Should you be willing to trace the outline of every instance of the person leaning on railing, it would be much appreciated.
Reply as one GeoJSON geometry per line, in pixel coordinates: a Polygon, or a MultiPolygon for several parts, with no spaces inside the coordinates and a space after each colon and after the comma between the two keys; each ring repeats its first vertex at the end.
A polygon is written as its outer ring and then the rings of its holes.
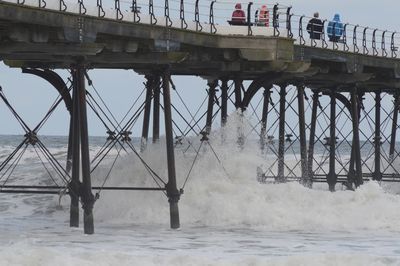
{"type": "Polygon", "coordinates": [[[244,10],[242,10],[242,7],[240,3],[237,3],[235,6],[235,10],[233,11],[231,21],[230,23],[233,25],[242,25],[246,24],[246,16],[244,10]]]}
{"type": "Polygon", "coordinates": [[[330,41],[334,42],[338,42],[340,39],[343,33],[343,24],[341,23],[339,14],[335,14],[333,20],[328,23],[327,29],[327,33],[330,41]]]}
{"type": "Polygon", "coordinates": [[[321,20],[319,18],[319,13],[315,11],[314,16],[308,23],[307,27],[307,31],[310,35],[310,39],[321,39],[321,35],[323,31],[323,24],[321,20]]]}

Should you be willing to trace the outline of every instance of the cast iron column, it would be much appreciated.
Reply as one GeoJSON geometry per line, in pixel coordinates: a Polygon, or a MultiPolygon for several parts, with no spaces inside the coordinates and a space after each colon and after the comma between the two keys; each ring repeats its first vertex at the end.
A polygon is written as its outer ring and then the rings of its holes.
{"type": "Polygon", "coordinates": [[[380,148],[381,144],[381,97],[381,91],[379,90],[374,93],[376,94],[375,101],[375,135],[374,139],[375,153],[375,157],[374,159],[375,163],[375,167],[373,175],[373,180],[378,180],[379,182],[382,178],[381,167],[380,163],[381,157],[381,152],[380,148]]]}
{"type": "Polygon", "coordinates": [[[218,80],[214,80],[208,83],[209,89],[208,104],[206,120],[206,133],[208,133],[209,134],[211,132],[213,116],[213,109],[215,96],[216,92],[216,88],[218,84],[218,80]]]}
{"type": "Polygon", "coordinates": [[[278,158],[278,170],[277,181],[280,182],[285,182],[286,180],[285,176],[284,175],[284,164],[285,142],[285,121],[286,99],[286,84],[281,86],[280,91],[280,102],[279,123],[279,137],[278,158]]]}
{"type": "Polygon", "coordinates": [[[389,154],[390,161],[392,162],[394,158],[394,155],[396,143],[396,137],[398,122],[399,104],[399,96],[400,96],[397,92],[394,96],[395,100],[394,101],[394,107],[392,124],[391,135],[390,147],[389,154]]]}
{"type": "Polygon", "coordinates": [[[88,130],[87,120],[86,101],[85,76],[84,75],[85,70],[82,65],[78,65],[77,70],[77,76],[79,95],[80,126],[81,132],[81,145],[82,167],[82,178],[81,195],[84,213],[84,234],[94,234],[93,208],[94,202],[94,197],[92,193],[90,167],[89,147],[88,130]]]}
{"type": "Polygon", "coordinates": [[[170,209],[170,225],[172,229],[176,229],[180,227],[179,211],[178,206],[178,202],[180,198],[180,193],[177,188],[175,166],[174,148],[174,144],[172,122],[171,106],[170,91],[169,83],[170,79],[170,74],[168,68],[163,74],[163,91],[164,105],[165,123],[166,139],[167,153],[168,175],[168,182],[166,186],[167,195],[169,199],[170,209]]]}
{"type": "Polygon", "coordinates": [[[307,174],[307,154],[306,133],[305,117],[304,96],[304,85],[302,85],[298,87],[298,101],[299,123],[299,129],[300,145],[301,165],[302,179],[301,183],[305,185],[308,185],[307,174]]]}
{"type": "Polygon", "coordinates": [[[265,145],[266,136],[267,130],[267,124],[268,114],[269,102],[271,94],[271,88],[266,89],[265,87],[263,95],[264,97],[263,102],[263,106],[261,122],[260,142],[260,146],[262,151],[264,151],[265,145]]]}
{"type": "Polygon", "coordinates": [[[329,140],[330,144],[329,159],[329,172],[327,176],[327,182],[329,186],[329,190],[332,192],[336,191],[335,190],[335,186],[337,182],[337,176],[335,171],[336,161],[335,155],[336,151],[336,99],[334,89],[332,89],[330,93],[331,93],[330,98],[330,136],[329,140]]]}
{"type": "Polygon", "coordinates": [[[146,85],[146,95],[144,111],[143,120],[142,136],[141,141],[141,152],[142,152],[146,149],[148,137],[149,126],[150,120],[150,116],[152,92],[154,87],[154,77],[152,76],[146,75],[147,82],[146,85]]]}
{"type": "MultiPolygon", "coordinates": [[[[353,134],[352,151],[352,155],[354,159],[355,165],[355,171],[354,182],[356,187],[360,186],[363,182],[361,164],[360,138],[359,135],[359,116],[358,99],[357,88],[354,88],[351,93],[352,114],[353,134]]],[[[353,170],[354,168],[354,162],[353,164],[353,170]]]]}
{"type": "Polygon", "coordinates": [[[221,92],[221,126],[224,127],[227,121],[227,113],[228,95],[228,80],[226,79],[222,79],[221,92]]]}
{"type": "Polygon", "coordinates": [[[154,80],[153,101],[154,101],[153,112],[153,136],[152,140],[154,144],[155,143],[159,141],[159,135],[160,129],[159,131],[160,123],[160,77],[157,75],[154,80]]]}
{"type": "Polygon", "coordinates": [[[238,79],[235,79],[234,81],[234,85],[235,101],[235,105],[236,109],[238,109],[242,107],[241,105],[242,99],[241,91],[242,87],[242,80],[238,79]]]}
{"type": "Polygon", "coordinates": [[[316,124],[317,118],[317,110],[319,102],[319,91],[314,91],[313,96],[312,115],[311,119],[310,134],[308,151],[307,166],[307,184],[305,184],[309,187],[312,187],[313,175],[313,170],[314,152],[316,124]]]}

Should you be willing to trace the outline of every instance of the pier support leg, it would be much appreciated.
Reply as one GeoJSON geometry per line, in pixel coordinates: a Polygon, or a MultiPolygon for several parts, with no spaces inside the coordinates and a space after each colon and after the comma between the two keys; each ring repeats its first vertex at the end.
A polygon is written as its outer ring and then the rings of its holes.
{"type": "Polygon", "coordinates": [[[226,79],[222,79],[221,92],[221,126],[223,127],[226,125],[228,113],[227,115],[228,94],[228,80],[226,79]]]}
{"type": "Polygon", "coordinates": [[[374,141],[375,155],[374,162],[375,166],[373,176],[373,180],[375,180],[379,181],[382,179],[381,166],[380,162],[381,158],[381,149],[380,151],[381,145],[381,95],[381,91],[376,91],[375,95],[375,132],[374,141]]]}
{"type": "Polygon", "coordinates": [[[238,79],[235,79],[234,81],[234,85],[235,101],[235,105],[236,109],[238,109],[242,107],[242,96],[241,92],[242,86],[242,80],[238,79]]]}
{"type": "Polygon", "coordinates": [[[267,125],[268,113],[269,103],[271,92],[271,88],[267,88],[269,89],[265,89],[263,95],[264,99],[263,100],[263,106],[261,122],[260,141],[260,145],[261,151],[264,151],[265,147],[266,138],[267,130],[267,125]]]}
{"type": "Polygon", "coordinates": [[[146,76],[147,81],[146,86],[146,95],[144,111],[143,120],[142,136],[141,141],[141,152],[143,152],[146,148],[148,139],[148,135],[150,119],[150,112],[151,108],[152,94],[154,86],[154,78],[151,76],[146,76]]]}
{"type": "Polygon", "coordinates": [[[163,74],[163,89],[164,107],[165,121],[166,141],[167,153],[168,175],[168,182],[166,186],[167,195],[169,200],[170,210],[170,225],[172,229],[176,229],[180,227],[179,211],[178,206],[178,202],[180,198],[180,193],[177,188],[175,166],[174,148],[174,144],[172,122],[171,105],[170,92],[170,88],[169,84],[170,76],[169,70],[166,70],[163,74]]]}
{"type": "Polygon", "coordinates": [[[80,126],[79,95],[78,80],[77,71],[73,69],[73,103],[71,121],[72,119],[70,134],[71,144],[72,166],[72,178],[69,186],[70,192],[71,201],[70,208],[70,227],[79,227],[79,209],[80,181],[80,126]]]}
{"type": "Polygon", "coordinates": [[[330,101],[330,136],[329,140],[330,144],[329,157],[329,171],[327,177],[327,182],[329,186],[329,190],[332,192],[336,191],[335,190],[335,186],[337,182],[337,176],[335,171],[336,165],[336,160],[335,156],[336,150],[336,99],[334,89],[331,90],[330,101]]]}
{"type": "Polygon", "coordinates": [[[285,182],[286,180],[285,176],[284,175],[284,165],[285,143],[285,121],[286,99],[286,85],[282,85],[280,89],[280,102],[279,123],[279,137],[278,158],[278,170],[277,181],[280,182],[285,182]]]}
{"type": "Polygon", "coordinates": [[[306,133],[305,117],[304,96],[304,86],[302,85],[298,87],[298,100],[299,122],[299,132],[300,144],[301,166],[301,174],[302,172],[301,179],[301,183],[304,185],[308,186],[307,169],[307,154],[306,133]]]}
{"type": "Polygon", "coordinates": [[[157,76],[154,83],[153,90],[153,99],[154,103],[153,110],[153,135],[152,139],[153,143],[155,143],[159,141],[159,135],[160,129],[159,131],[160,123],[160,78],[161,77],[157,76]]]}
{"type": "Polygon", "coordinates": [[[396,143],[396,136],[398,124],[398,117],[400,100],[399,98],[400,96],[397,92],[394,96],[395,100],[394,101],[394,107],[393,116],[391,133],[390,148],[389,153],[390,163],[392,163],[393,162],[395,149],[396,143]]]}
{"type": "Polygon", "coordinates": [[[82,171],[82,178],[81,195],[83,206],[84,213],[83,217],[84,225],[84,234],[94,234],[94,224],[93,213],[94,197],[92,193],[90,167],[89,147],[88,130],[87,120],[86,101],[85,76],[84,75],[85,69],[80,64],[77,68],[77,80],[79,95],[79,104],[81,140],[82,171]]]}
{"type": "Polygon", "coordinates": [[[310,130],[309,144],[308,148],[307,165],[307,178],[306,183],[305,185],[311,188],[312,187],[313,177],[313,172],[314,150],[315,136],[317,117],[317,111],[319,100],[319,91],[314,91],[313,98],[312,112],[310,130]]]}
{"type": "Polygon", "coordinates": [[[358,97],[357,88],[354,88],[351,93],[352,116],[353,133],[352,150],[352,158],[354,158],[353,168],[354,170],[354,165],[355,163],[354,183],[356,187],[360,186],[363,182],[362,172],[361,165],[361,153],[360,148],[359,125],[359,109],[358,104],[359,102],[358,97]]]}
{"type": "Polygon", "coordinates": [[[205,129],[208,134],[211,132],[213,116],[213,109],[215,96],[216,92],[216,88],[218,84],[218,80],[214,80],[208,83],[209,89],[208,95],[209,93],[208,102],[207,112],[206,121],[206,125],[205,129]]]}

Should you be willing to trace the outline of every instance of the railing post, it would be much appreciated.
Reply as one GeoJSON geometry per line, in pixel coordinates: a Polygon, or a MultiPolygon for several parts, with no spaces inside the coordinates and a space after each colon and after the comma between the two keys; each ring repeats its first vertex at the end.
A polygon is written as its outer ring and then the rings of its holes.
{"type": "Polygon", "coordinates": [[[357,31],[358,25],[356,25],[355,27],[354,25],[353,34],[353,39],[354,53],[358,53],[359,52],[359,48],[357,44],[357,31]]]}
{"type": "Polygon", "coordinates": [[[273,8],[273,21],[274,35],[275,37],[279,37],[280,33],[279,28],[279,19],[278,8],[279,10],[278,4],[275,4],[273,8]]]}
{"type": "Polygon", "coordinates": [[[120,9],[120,0],[114,0],[115,2],[116,18],[117,20],[121,20],[123,19],[123,15],[120,9]]]}
{"type": "Polygon", "coordinates": [[[196,31],[201,32],[203,28],[200,23],[199,5],[199,0],[196,0],[195,5],[195,17],[196,27],[196,31]]]}
{"type": "Polygon", "coordinates": [[[251,20],[251,7],[253,4],[253,2],[249,2],[247,8],[247,16],[248,32],[248,36],[252,36],[251,20]]]}
{"type": "Polygon", "coordinates": [[[323,28],[321,35],[322,39],[321,37],[322,41],[322,48],[328,48],[328,45],[326,41],[325,30],[325,24],[327,20],[323,20],[322,23],[322,30],[323,28]]]}
{"type": "Polygon", "coordinates": [[[98,17],[102,18],[106,15],[105,14],[102,4],[102,0],[97,0],[98,16],[98,17]]]}
{"type": "Polygon", "coordinates": [[[154,13],[154,7],[153,0],[149,0],[149,10],[150,20],[150,24],[153,25],[157,24],[157,20],[154,13]]]}
{"type": "Polygon", "coordinates": [[[290,14],[290,12],[292,8],[291,6],[287,8],[286,17],[286,21],[287,37],[289,38],[293,38],[292,28],[291,23],[291,19],[293,15],[294,14],[290,14]]]}
{"type": "Polygon", "coordinates": [[[87,11],[87,10],[84,5],[83,0],[78,0],[79,8],[79,14],[81,15],[85,15],[87,11]]]}
{"type": "Polygon", "coordinates": [[[378,52],[376,48],[376,33],[377,29],[374,29],[372,38],[372,42],[373,56],[377,56],[378,54],[378,52]]]}
{"type": "Polygon", "coordinates": [[[215,34],[217,30],[216,29],[214,22],[214,15],[213,8],[216,1],[214,0],[213,0],[210,5],[209,20],[210,28],[210,32],[211,34],[215,34]]]}
{"type": "Polygon", "coordinates": [[[347,51],[345,52],[349,51],[349,47],[347,43],[347,28],[348,24],[347,22],[344,26],[343,31],[343,39],[344,47],[344,51],[347,51]]]}
{"type": "Polygon", "coordinates": [[[398,48],[395,45],[395,41],[394,39],[396,32],[393,32],[391,38],[391,54],[392,58],[397,58],[397,54],[396,52],[398,48]]]}
{"type": "Polygon", "coordinates": [[[364,55],[368,55],[369,53],[369,51],[367,47],[366,32],[368,29],[368,27],[366,27],[365,29],[364,27],[363,36],[363,53],[364,55]]]}
{"type": "Polygon", "coordinates": [[[170,27],[172,26],[172,22],[170,18],[169,7],[169,0],[165,0],[164,10],[164,14],[166,21],[166,27],[170,27]]]}
{"type": "Polygon", "coordinates": [[[137,4],[137,0],[132,0],[131,12],[132,12],[134,17],[134,21],[132,22],[136,23],[140,22],[140,16],[138,14],[139,12],[137,4]]]}
{"type": "Polygon", "coordinates": [[[180,3],[180,12],[181,28],[183,29],[187,29],[187,25],[188,26],[185,20],[184,2],[184,0],[181,0],[180,3]]]}
{"type": "Polygon", "coordinates": [[[299,31],[300,45],[305,45],[306,42],[304,38],[303,31],[303,20],[305,16],[304,15],[300,17],[299,22],[299,31]]]}
{"type": "Polygon", "coordinates": [[[39,0],[39,8],[45,8],[47,4],[45,0],[39,0]]]}
{"type": "Polygon", "coordinates": [[[383,31],[382,36],[381,45],[382,55],[383,57],[387,57],[388,54],[386,50],[386,42],[385,35],[387,31],[385,31],[387,30],[383,31]]]}

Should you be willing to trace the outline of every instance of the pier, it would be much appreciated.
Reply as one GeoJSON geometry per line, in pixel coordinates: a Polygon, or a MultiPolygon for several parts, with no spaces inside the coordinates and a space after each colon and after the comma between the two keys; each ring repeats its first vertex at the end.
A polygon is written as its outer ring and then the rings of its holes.
{"type": "MultiPolygon", "coordinates": [[[[232,3],[213,1],[156,0],[127,2],[115,0],[103,4],[102,0],[79,0],[73,3],[62,0],[0,0],[0,60],[10,67],[22,69],[21,79],[28,74],[44,79],[56,89],[60,97],[37,126],[27,125],[1,89],[0,98],[23,129],[24,140],[0,165],[0,193],[32,193],[55,194],[66,193],[71,197],[70,214],[70,225],[78,228],[80,204],[83,209],[85,234],[94,234],[93,210],[97,196],[92,189],[111,190],[136,190],[165,193],[170,207],[170,226],[175,229],[180,227],[178,202],[184,189],[177,183],[174,152],[176,144],[192,133],[204,142],[208,141],[218,118],[223,128],[228,118],[228,105],[233,106],[239,112],[253,114],[259,121],[251,130],[257,135],[260,151],[272,158],[266,166],[257,170],[259,182],[299,182],[310,188],[316,182],[326,182],[332,192],[339,183],[351,190],[363,185],[363,181],[400,182],[400,174],[395,164],[399,156],[397,141],[400,97],[400,57],[398,49],[400,42],[396,32],[376,29],[344,23],[340,41],[329,41],[326,32],[328,21],[322,20],[324,30],[320,39],[310,39],[307,28],[310,17],[297,15],[291,7],[278,4],[269,7],[269,26],[259,26],[253,15],[257,8],[251,1],[242,4],[247,15],[244,25],[230,25],[232,3]],[[93,69],[130,69],[145,77],[145,99],[137,105],[132,115],[122,123],[112,118],[101,98],[96,100],[86,89],[95,83],[87,72],[93,69]],[[91,174],[116,145],[136,155],[154,180],[155,187],[130,187],[92,186],[91,174]],[[28,145],[39,149],[62,181],[63,185],[42,186],[8,184],[7,177],[28,145]],[[189,117],[182,115],[171,100],[171,93],[176,89],[173,76],[203,77],[207,82],[205,93],[207,100],[203,113],[189,117]],[[69,113],[69,140],[66,165],[61,164],[41,141],[39,130],[59,105],[65,105],[65,111],[69,113]],[[165,179],[155,173],[140,154],[160,139],[161,125],[165,130],[168,175],[165,179]],[[106,144],[97,154],[90,154],[87,108],[94,111],[103,124],[108,136],[106,144]],[[140,148],[133,145],[131,128],[138,120],[142,121],[140,148]],[[178,114],[185,124],[186,130],[180,129],[173,114],[178,114]],[[71,78],[64,80],[55,70],[68,70],[71,78]],[[315,155],[316,146],[323,146],[323,155],[315,155]],[[342,157],[342,150],[351,150],[349,159],[342,157]]],[[[245,145],[247,134],[238,135],[238,145],[245,145]]],[[[142,84],[132,84],[133,90],[142,84]]]]}

